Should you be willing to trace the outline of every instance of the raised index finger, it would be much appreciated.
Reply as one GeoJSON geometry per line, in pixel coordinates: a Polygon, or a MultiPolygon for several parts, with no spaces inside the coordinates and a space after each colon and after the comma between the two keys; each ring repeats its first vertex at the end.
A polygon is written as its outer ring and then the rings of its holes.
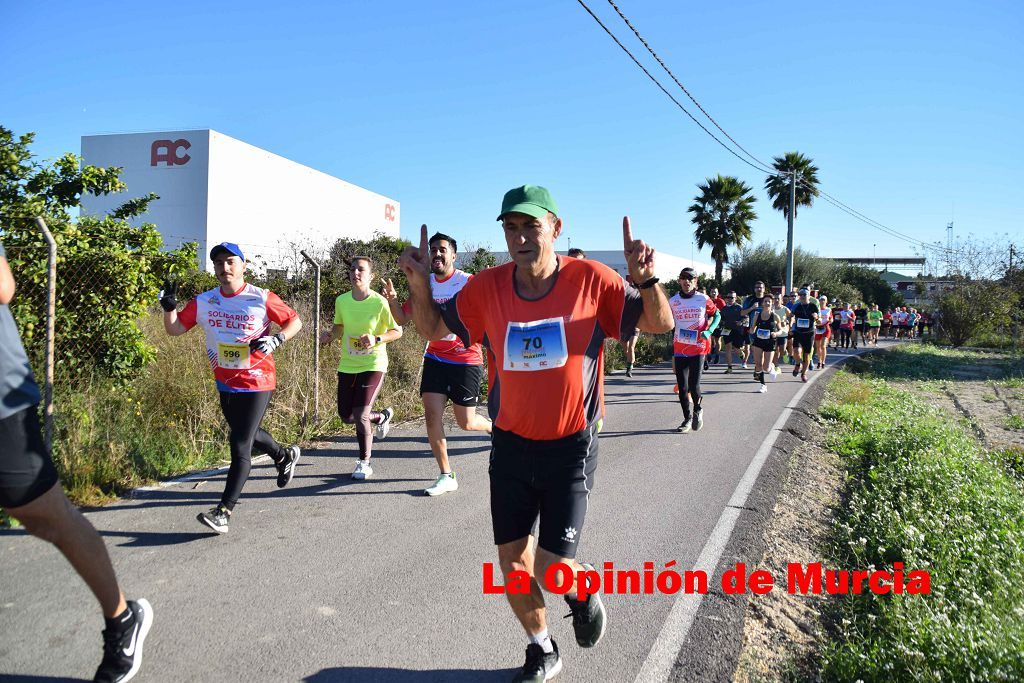
{"type": "Polygon", "coordinates": [[[427,233],[428,229],[426,224],[422,224],[421,227],[420,244],[419,248],[421,256],[427,252],[428,248],[427,233]]]}
{"type": "Polygon", "coordinates": [[[630,220],[628,216],[624,216],[622,225],[623,227],[624,250],[629,251],[633,242],[631,231],[630,220]]]}

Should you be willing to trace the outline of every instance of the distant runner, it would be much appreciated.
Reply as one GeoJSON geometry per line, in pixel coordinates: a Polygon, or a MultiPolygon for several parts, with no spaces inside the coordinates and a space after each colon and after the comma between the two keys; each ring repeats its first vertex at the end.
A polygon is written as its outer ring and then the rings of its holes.
{"type": "Polygon", "coordinates": [[[167,283],[159,301],[165,312],[163,320],[167,335],[180,336],[199,324],[205,334],[206,348],[218,390],[223,414],[228,425],[231,460],[224,492],[220,503],[209,511],[198,515],[198,520],[218,533],[227,533],[231,516],[250,473],[252,451],[256,449],[270,456],[278,470],[277,487],[284,488],[291,480],[301,452],[297,445],[283,447],[260,426],[276,386],[276,371],[272,353],[301,330],[302,324],[297,314],[274,293],[244,282],[245,258],[238,244],[223,242],[212,248],[210,254],[220,286],[204,293],[189,301],[181,312],[177,312],[177,283],[167,283]],[[280,332],[270,335],[271,323],[280,325],[280,332]]]}
{"type": "Polygon", "coordinates": [[[681,270],[678,280],[681,290],[668,301],[676,324],[673,346],[675,376],[679,390],[679,399],[683,414],[683,420],[676,431],[683,432],[699,430],[703,425],[703,409],[700,382],[705,358],[711,347],[710,338],[720,321],[720,315],[713,299],[696,291],[697,273],[693,268],[688,267],[681,270]]]}

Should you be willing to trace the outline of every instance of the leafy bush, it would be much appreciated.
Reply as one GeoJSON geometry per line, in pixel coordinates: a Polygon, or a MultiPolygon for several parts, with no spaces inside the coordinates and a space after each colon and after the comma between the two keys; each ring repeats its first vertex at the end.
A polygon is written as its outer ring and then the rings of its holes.
{"type": "Polygon", "coordinates": [[[974,337],[981,336],[991,332],[998,326],[1002,326],[1012,320],[1017,313],[1018,294],[998,283],[986,281],[973,281],[960,278],[952,289],[938,297],[936,302],[940,317],[940,324],[943,337],[956,347],[964,346],[974,337]]]}

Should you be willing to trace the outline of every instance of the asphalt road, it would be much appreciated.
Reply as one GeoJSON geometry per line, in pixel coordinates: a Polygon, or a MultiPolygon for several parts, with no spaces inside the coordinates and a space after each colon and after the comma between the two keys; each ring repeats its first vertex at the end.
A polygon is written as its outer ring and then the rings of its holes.
{"type": "MultiPolygon", "coordinates": [[[[449,447],[461,489],[436,499],[421,495],[437,474],[421,421],[397,426],[374,451],[374,478],[361,483],[351,480],[355,445],[352,437],[305,451],[292,485],[278,491],[272,465],[255,466],[226,536],[207,533],[194,516],[218,502],[225,474],[165,487],[87,514],[106,540],[127,596],[148,598],[156,620],[145,646],[145,665],[137,681],[505,681],[522,665],[526,639],[502,596],[483,595],[482,564],[495,561],[488,508],[486,437],[449,429],[449,447]]],[[[645,560],[660,568],[674,559],[679,570],[692,567],[757,450],[803,383],[785,372],[760,396],[749,371],[727,375],[715,368],[704,377],[705,429],[684,435],[673,431],[682,419],[668,363],[606,378],[607,415],[600,439],[600,462],[578,557],[597,565],[610,560],[618,569],[642,569],[645,560]]],[[[0,531],[0,679],[44,681],[89,679],[101,655],[101,618],[90,593],[55,549],[19,531],[0,531]]],[[[577,648],[562,599],[548,596],[550,632],[560,646],[565,667],[558,681],[633,681],[642,668],[676,598],[658,595],[605,595],[610,623],[604,640],[590,651],[577,648]]]]}

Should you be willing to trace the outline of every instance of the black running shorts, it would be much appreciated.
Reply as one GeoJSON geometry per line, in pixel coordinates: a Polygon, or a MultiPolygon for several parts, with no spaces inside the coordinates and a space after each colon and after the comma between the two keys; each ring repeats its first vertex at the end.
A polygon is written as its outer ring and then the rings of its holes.
{"type": "Polygon", "coordinates": [[[807,351],[812,351],[814,342],[814,332],[808,333],[799,333],[794,336],[794,347],[798,346],[807,351]]]}
{"type": "Polygon", "coordinates": [[[765,352],[774,352],[776,349],[776,343],[775,339],[760,339],[755,337],[752,343],[753,346],[765,352]]]}
{"type": "Polygon", "coordinates": [[[432,393],[445,395],[456,405],[470,407],[476,406],[479,402],[480,388],[483,371],[483,365],[465,365],[442,362],[428,357],[424,359],[422,375],[419,394],[432,393]]]}
{"type": "Polygon", "coordinates": [[[523,438],[513,433],[493,428],[489,470],[492,525],[495,544],[500,545],[521,539],[531,534],[539,518],[538,546],[560,557],[575,558],[587,511],[597,465],[598,443],[595,424],[571,436],[549,441],[536,441],[523,438]]]}
{"type": "Polygon", "coordinates": [[[48,491],[58,480],[58,476],[44,443],[39,422],[37,406],[32,406],[0,420],[0,508],[17,508],[32,502],[48,491]]]}
{"type": "Polygon", "coordinates": [[[728,339],[728,343],[732,345],[735,349],[740,349],[747,344],[747,334],[741,330],[734,330],[729,333],[728,339]]]}

